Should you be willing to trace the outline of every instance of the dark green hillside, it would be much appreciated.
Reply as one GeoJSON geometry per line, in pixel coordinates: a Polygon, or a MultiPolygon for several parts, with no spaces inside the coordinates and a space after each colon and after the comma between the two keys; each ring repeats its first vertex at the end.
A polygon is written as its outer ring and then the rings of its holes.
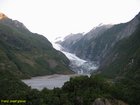
{"type": "Polygon", "coordinates": [[[15,76],[9,71],[7,70],[0,70],[0,97],[1,101],[3,99],[24,99],[30,89],[29,87],[28,87],[23,83],[15,76]]]}
{"type": "Polygon", "coordinates": [[[51,44],[46,38],[41,35],[40,35],[33,33],[32,33],[23,26],[17,25],[22,23],[20,23],[16,21],[16,25],[15,26],[15,21],[13,21],[9,19],[4,19],[6,20],[0,20],[0,70],[9,70],[13,71],[13,75],[14,74],[21,78],[26,78],[32,76],[45,75],[49,74],[60,73],[65,74],[72,73],[70,69],[68,68],[69,62],[69,61],[65,56],[65,55],[58,51],[53,48],[51,44]],[[10,22],[10,23],[7,22],[11,21],[10,22]],[[13,28],[12,26],[13,24],[13,28]]]}
{"type": "Polygon", "coordinates": [[[139,71],[138,73],[140,66],[140,24],[137,29],[131,36],[120,41],[115,45],[107,55],[105,58],[106,58],[103,62],[102,60],[102,64],[100,68],[103,69],[102,74],[113,77],[117,77],[121,78],[121,76],[128,76],[128,74],[131,75],[133,75],[132,77],[134,78],[135,76],[132,74],[138,75],[139,71]]]}
{"type": "Polygon", "coordinates": [[[139,25],[136,31],[128,38],[126,38],[120,41],[112,48],[111,52],[109,52],[102,63],[101,67],[98,69],[102,72],[100,74],[105,77],[115,79],[116,83],[117,81],[116,85],[122,94],[118,94],[118,97],[120,97],[127,101],[128,102],[133,105],[139,105],[140,103],[140,101],[138,101],[140,98],[140,25],[139,25]]]}

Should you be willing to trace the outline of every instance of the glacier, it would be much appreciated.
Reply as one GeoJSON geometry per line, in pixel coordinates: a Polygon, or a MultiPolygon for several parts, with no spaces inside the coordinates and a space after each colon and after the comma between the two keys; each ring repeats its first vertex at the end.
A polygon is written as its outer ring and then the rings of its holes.
{"type": "Polygon", "coordinates": [[[93,72],[98,68],[98,64],[94,63],[96,62],[84,60],[76,56],[76,55],[69,52],[67,52],[66,53],[65,48],[63,48],[60,44],[53,42],[53,44],[52,42],[53,46],[55,49],[60,51],[66,55],[66,56],[70,61],[70,66],[73,71],[78,74],[82,74],[85,75],[85,74],[89,75],[93,72]]]}

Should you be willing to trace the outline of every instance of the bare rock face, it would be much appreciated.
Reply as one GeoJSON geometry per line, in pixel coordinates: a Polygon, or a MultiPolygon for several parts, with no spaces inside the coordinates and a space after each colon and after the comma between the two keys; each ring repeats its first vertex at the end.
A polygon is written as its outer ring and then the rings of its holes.
{"type": "Polygon", "coordinates": [[[83,38],[84,40],[89,41],[90,39],[94,39],[98,37],[104,32],[110,28],[114,26],[110,24],[106,25],[102,25],[100,24],[96,27],[95,27],[87,33],[85,35],[83,38]]]}
{"type": "Polygon", "coordinates": [[[0,12],[0,20],[7,18],[8,18],[6,15],[0,12]]]}
{"type": "Polygon", "coordinates": [[[64,50],[68,49],[69,53],[70,52],[69,48],[70,50],[72,45],[73,45],[83,37],[83,33],[78,33],[76,34],[71,34],[65,37],[64,39],[65,40],[59,43],[66,49],[64,50]]]}
{"type": "Polygon", "coordinates": [[[113,100],[100,98],[97,98],[92,105],[129,105],[125,103],[123,101],[117,100],[113,100]]]}
{"type": "Polygon", "coordinates": [[[98,98],[94,101],[93,105],[113,105],[106,99],[98,98]]]}
{"type": "Polygon", "coordinates": [[[30,32],[29,31],[24,24],[16,20],[13,20],[7,17],[4,13],[0,12],[0,23],[1,23],[10,27],[13,28],[17,29],[19,31],[26,32],[24,31],[28,32],[26,31],[30,32]]]}

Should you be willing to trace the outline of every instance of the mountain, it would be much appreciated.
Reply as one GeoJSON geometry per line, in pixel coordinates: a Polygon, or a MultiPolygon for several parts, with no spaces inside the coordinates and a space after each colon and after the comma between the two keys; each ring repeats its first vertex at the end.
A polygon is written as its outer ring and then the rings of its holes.
{"type": "MultiPolygon", "coordinates": [[[[136,76],[137,74],[136,79],[138,75],[139,77],[140,76],[139,71],[140,65],[139,67],[140,63],[139,65],[140,55],[139,57],[140,53],[140,23],[137,27],[137,28],[134,33],[130,36],[119,41],[115,44],[113,48],[111,48],[110,52],[107,53],[102,62],[99,69],[101,70],[103,74],[106,74],[111,76],[112,77],[116,77],[116,76],[120,78],[121,78],[122,75],[130,75],[135,74],[136,76]],[[132,71],[129,71],[130,70],[132,71]]],[[[133,77],[130,78],[135,78],[135,76],[133,77]]]]}
{"type": "MultiPolygon", "coordinates": [[[[98,70],[98,73],[103,76],[107,78],[110,78],[114,80],[116,84],[116,87],[118,87],[120,91],[120,93],[123,93],[123,95],[118,94],[120,95],[117,96],[123,97],[123,99],[131,104],[129,105],[139,105],[140,103],[140,101],[138,101],[140,98],[140,61],[140,24],[139,24],[136,29],[134,33],[130,36],[123,39],[116,43],[113,48],[111,48],[110,52],[107,53],[100,66],[98,70]]],[[[139,19],[140,21],[140,16],[139,19]]]]}
{"type": "Polygon", "coordinates": [[[69,68],[69,61],[64,54],[54,49],[52,45],[48,40],[48,39],[41,35],[34,33],[30,32],[23,24],[16,20],[13,20],[9,18],[5,15],[1,13],[0,16],[0,62],[0,70],[8,70],[13,74],[21,78],[27,78],[33,76],[45,75],[57,73],[67,74],[72,72],[69,68]]]}
{"type": "Polygon", "coordinates": [[[63,40],[60,39],[60,38],[55,41],[55,43],[61,44],[65,49],[66,50],[69,52],[70,52],[71,47],[78,41],[83,37],[83,33],[71,34],[73,33],[70,34],[63,38],[63,40]]]}
{"type": "Polygon", "coordinates": [[[65,39],[61,44],[65,49],[68,49],[68,51],[74,53],[79,57],[83,59],[93,60],[92,58],[93,56],[92,51],[94,47],[96,44],[96,39],[98,39],[102,34],[103,33],[108,29],[112,27],[112,25],[100,25],[94,28],[89,32],[84,35],[79,39],[73,42],[76,42],[72,44],[69,44],[67,40],[69,40],[68,37],[66,41],[65,39]],[[68,46],[70,47],[67,47],[68,46]]]}
{"type": "MultiPolygon", "coordinates": [[[[140,12],[133,20],[134,21],[136,21],[137,18],[138,25],[135,27],[135,30],[130,36],[123,38],[124,39],[118,41],[110,50],[106,55],[102,61],[100,66],[99,71],[102,71],[102,74],[105,76],[113,78],[115,77],[119,79],[125,77],[130,78],[136,80],[135,83],[138,80],[140,80],[140,74],[139,70],[140,66],[140,48],[140,12]]],[[[133,26],[130,27],[132,27],[134,28],[133,26]]]]}
{"type": "MultiPolygon", "coordinates": [[[[106,55],[115,44],[122,39],[126,38],[132,35],[133,31],[134,33],[139,23],[139,13],[135,18],[130,21],[126,23],[124,23],[113,25],[100,25],[96,27],[86,34],[79,40],[75,43],[73,44],[69,44],[70,47],[68,47],[70,52],[74,53],[79,57],[83,59],[91,60],[92,61],[96,61],[100,63],[101,63],[103,59],[104,59],[106,55]]],[[[65,41],[61,43],[67,43],[67,41],[63,40],[65,41]]],[[[66,46],[62,44],[62,46],[65,46],[67,48],[66,46]]]]}

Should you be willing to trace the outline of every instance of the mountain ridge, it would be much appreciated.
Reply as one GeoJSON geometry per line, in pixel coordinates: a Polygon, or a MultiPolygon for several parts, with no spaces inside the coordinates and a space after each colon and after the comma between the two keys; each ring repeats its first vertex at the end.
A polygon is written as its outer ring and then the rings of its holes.
{"type": "Polygon", "coordinates": [[[42,35],[37,34],[35,33],[31,33],[23,24],[18,21],[7,18],[5,19],[0,20],[0,38],[1,36],[0,43],[0,54],[1,52],[0,59],[0,69],[3,70],[8,70],[12,72],[15,75],[20,78],[28,78],[33,76],[46,75],[57,73],[67,74],[72,73],[72,72],[69,68],[69,61],[64,54],[54,49],[52,45],[47,38],[46,38],[42,35]]]}

